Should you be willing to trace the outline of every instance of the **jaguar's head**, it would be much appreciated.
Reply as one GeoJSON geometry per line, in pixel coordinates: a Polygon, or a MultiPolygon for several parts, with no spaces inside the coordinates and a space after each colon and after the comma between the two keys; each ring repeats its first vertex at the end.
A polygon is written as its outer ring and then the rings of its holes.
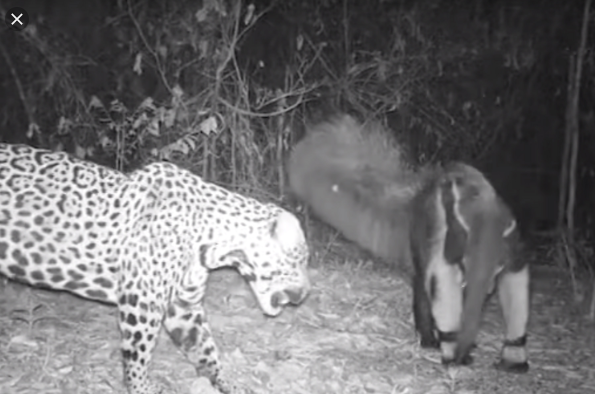
{"type": "Polygon", "coordinates": [[[310,289],[310,283],[307,271],[307,267],[309,259],[309,249],[301,226],[297,218],[292,214],[275,206],[275,214],[271,216],[270,220],[259,223],[252,228],[252,232],[243,242],[245,246],[241,252],[242,256],[235,256],[239,264],[237,268],[241,275],[246,279],[253,291],[263,312],[269,316],[277,316],[286,304],[298,305],[306,298],[310,289]]]}

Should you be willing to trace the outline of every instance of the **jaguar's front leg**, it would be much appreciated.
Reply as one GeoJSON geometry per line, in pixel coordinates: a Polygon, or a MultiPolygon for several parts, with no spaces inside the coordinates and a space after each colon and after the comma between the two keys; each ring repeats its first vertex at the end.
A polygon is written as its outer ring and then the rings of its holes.
{"type": "Polygon", "coordinates": [[[201,301],[190,303],[175,296],[167,309],[164,322],[164,326],[175,344],[183,353],[196,369],[198,375],[207,377],[215,387],[226,394],[236,391],[228,383],[223,381],[220,376],[221,368],[218,351],[210,330],[206,321],[204,308],[201,301]]]}
{"type": "Polygon", "coordinates": [[[148,375],[149,366],[153,350],[155,347],[162,322],[165,308],[154,300],[149,301],[139,297],[140,290],[136,289],[122,291],[118,302],[119,314],[119,326],[121,334],[121,348],[123,359],[126,385],[130,394],[157,394],[162,392],[161,387],[151,382],[148,375]]]}

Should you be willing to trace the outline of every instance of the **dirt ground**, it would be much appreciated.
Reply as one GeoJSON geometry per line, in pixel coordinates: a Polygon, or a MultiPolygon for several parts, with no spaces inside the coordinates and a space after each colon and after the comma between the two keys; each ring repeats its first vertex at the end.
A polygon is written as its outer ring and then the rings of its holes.
{"type": "MultiPolygon", "coordinates": [[[[278,319],[264,318],[248,288],[233,270],[212,273],[206,302],[215,338],[223,353],[226,376],[253,393],[305,394],[406,393],[503,393],[574,394],[595,392],[595,327],[576,313],[572,302],[568,301],[568,282],[560,272],[551,268],[534,268],[533,292],[529,344],[531,371],[525,375],[511,375],[495,371],[490,365],[497,359],[502,337],[500,310],[494,299],[489,303],[471,367],[445,369],[440,365],[438,352],[420,350],[415,338],[411,310],[411,292],[409,286],[391,272],[373,267],[370,262],[344,261],[334,256],[317,253],[311,272],[313,290],[306,303],[298,308],[288,308],[278,319]]],[[[124,393],[115,308],[80,299],[68,294],[39,290],[3,281],[0,286],[0,394],[51,393],[124,393]]],[[[163,333],[154,357],[151,375],[174,393],[201,392],[193,370],[163,333]]]]}

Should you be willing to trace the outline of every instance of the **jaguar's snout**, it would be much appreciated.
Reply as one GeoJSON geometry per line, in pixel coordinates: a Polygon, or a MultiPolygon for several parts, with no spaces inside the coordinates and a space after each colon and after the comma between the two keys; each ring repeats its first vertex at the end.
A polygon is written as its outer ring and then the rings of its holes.
{"type": "Polygon", "coordinates": [[[309,289],[305,287],[297,287],[293,288],[290,288],[279,291],[273,294],[271,298],[271,306],[274,308],[279,308],[288,304],[297,305],[301,304],[308,295],[309,289]]]}
{"type": "Polygon", "coordinates": [[[290,303],[294,305],[298,305],[302,303],[308,295],[309,289],[302,287],[301,288],[287,289],[283,292],[287,295],[289,302],[290,303]]]}

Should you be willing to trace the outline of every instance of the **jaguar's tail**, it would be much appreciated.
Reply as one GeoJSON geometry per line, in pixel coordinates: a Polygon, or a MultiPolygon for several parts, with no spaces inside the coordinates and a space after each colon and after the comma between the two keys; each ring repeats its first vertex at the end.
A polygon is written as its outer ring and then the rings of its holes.
{"type": "Polygon", "coordinates": [[[407,269],[408,253],[408,217],[407,206],[416,193],[421,177],[405,161],[403,151],[378,124],[362,125],[348,115],[340,115],[310,128],[305,138],[296,145],[291,154],[288,167],[290,188],[299,198],[310,206],[321,219],[340,231],[349,239],[368,249],[375,255],[399,264],[400,268],[407,269]]]}

